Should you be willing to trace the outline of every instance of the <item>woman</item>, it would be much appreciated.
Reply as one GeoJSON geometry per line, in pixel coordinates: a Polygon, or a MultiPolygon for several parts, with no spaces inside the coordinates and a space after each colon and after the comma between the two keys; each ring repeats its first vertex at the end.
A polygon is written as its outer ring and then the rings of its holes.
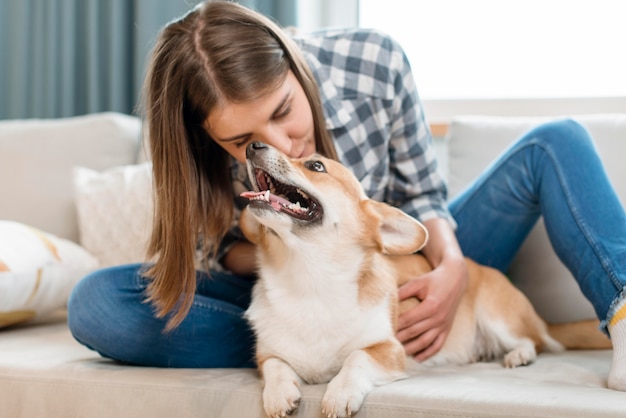
{"type": "Polygon", "coordinates": [[[132,265],[99,270],[79,282],[69,302],[69,325],[76,339],[107,357],[138,365],[182,367],[226,367],[253,366],[253,337],[241,315],[248,305],[254,270],[253,246],[240,235],[235,224],[243,204],[236,196],[248,188],[244,165],[245,145],[254,140],[269,143],[294,158],[317,152],[339,160],[353,170],[370,197],[391,203],[424,222],[431,238],[423,252],[435,268],[431,273],[415,279],[400,289],[399,298],[417,296],[423,303],[400,318],[398,336],[409,354],[423,360],[441,349],[468,277],[462,254],[505,271],[538,216],[543,215],[557,253],[574,274],[612,338],[616,348],[609,382],[612,388],[626,390],[626,321],[619,321],[626,311],[622,292],[626,281],[626,216],[608,180],[586,131],[573,121],[554,122],[535,129],[523,137],[447,209],[445,184],[439,174],[429,133],[406,57],[397,44],[379,33],[364,30],[346,31],[292,39],[266,18],[232,2],[208,2],[163,29],[153,53],[146,80],[146,106],[155,188],[155,223],[148,253],[155,262],[148,266],[132,265]],[[203,269],[195,270],[198,253],[206,262],[203,269]],[[602,213],[594,202],[602,202],[602,213]]]}

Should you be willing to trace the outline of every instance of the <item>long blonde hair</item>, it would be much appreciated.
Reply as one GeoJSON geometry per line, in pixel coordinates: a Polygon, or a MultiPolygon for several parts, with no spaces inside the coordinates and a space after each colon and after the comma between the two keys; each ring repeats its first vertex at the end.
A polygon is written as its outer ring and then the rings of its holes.
{"type": "Polygon", "coordinates": [[[200,236],[203,254],[213,255],[232,223],[234,207],[229,155],[211,139],[204,127],[208,114],[221,102],[251,102],[277,87],[289,70],[293,71],[303,88],[312,109],[317,151],[331,158],[337,159],[333,143],[325,128],[324,116],[317,84],[300,51],[275,23],[258,13],[232,2],[218,1],[201,4],[180,19],[166,25],[159,36],[149,63],[144,89],[150,151],[153,164],[155,203],[155,219],[147,255],[155,261],[142,273],[151,280],[147,290],[147,300],[155,305],[157,317],[168,317],[166,330],[171,330],[180,324],[190,309],[196,289],[195,256],[200,236]]]}

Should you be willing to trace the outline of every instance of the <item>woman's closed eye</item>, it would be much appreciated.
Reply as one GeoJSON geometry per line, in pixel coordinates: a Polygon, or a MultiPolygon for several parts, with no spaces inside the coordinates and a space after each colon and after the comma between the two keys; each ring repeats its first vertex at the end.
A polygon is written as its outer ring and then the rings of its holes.
{"type": "Polygon", "coordinates": [[[290,105],[286,105],[285,107],[278,112],[275,113],[272,118],[274,120],[278,120],[283,118],[290,114],[290,113],[292,109],[290,105]]]}
{"type": "Polygon", "coordinates": [[[248,135],[248,136],[243,137],[235,142],[234,143],[237,148],[241,148],[246,146],[251,140],[251,136],[248,135]]]}

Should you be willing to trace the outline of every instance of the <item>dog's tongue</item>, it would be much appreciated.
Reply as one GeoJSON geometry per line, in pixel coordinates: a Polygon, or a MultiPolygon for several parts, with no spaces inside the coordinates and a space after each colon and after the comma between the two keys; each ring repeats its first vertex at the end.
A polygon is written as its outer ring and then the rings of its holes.
{"type": "Polygon", "coordinates": [[[291,205],[289,201],[279,196],[272,194],[268,190],[263,192],[245,191],[239,195],[250,200],[261,200],[267,202],[276,210],[280,210],[282,207],[291,205]]]}

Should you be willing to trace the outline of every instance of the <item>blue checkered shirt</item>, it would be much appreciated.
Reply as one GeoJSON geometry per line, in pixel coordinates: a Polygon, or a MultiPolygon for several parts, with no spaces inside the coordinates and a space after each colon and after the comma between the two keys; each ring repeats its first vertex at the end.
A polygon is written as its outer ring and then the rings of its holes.
{"type": "MultiPolygon", "coordinates": [[[[438,170],[435,151],[431,144],[432,138],[426,122],[408,61],[401,47],[389,37],[377,31],[355,29],[318,32],[302,36],[296,35],[294,39],[302,51],[319,84],[326,120],[326,127],[335,141],[336,148],[340,161],[353,171],[369,197],[396,206],[422,222],[435,217],[445,218],[455,225],[446,205],[447,190],[442,176],[438,170]]],[[[236,208],[235,218],[237,223],[241,210],[247,201],[238,197],[241,192],[250,189],[244,165],[234,161],[232,171],[236,208]]],[[[220,255],[243,236],[234,224],[232,231],[222,244],[220,255]]]]}

